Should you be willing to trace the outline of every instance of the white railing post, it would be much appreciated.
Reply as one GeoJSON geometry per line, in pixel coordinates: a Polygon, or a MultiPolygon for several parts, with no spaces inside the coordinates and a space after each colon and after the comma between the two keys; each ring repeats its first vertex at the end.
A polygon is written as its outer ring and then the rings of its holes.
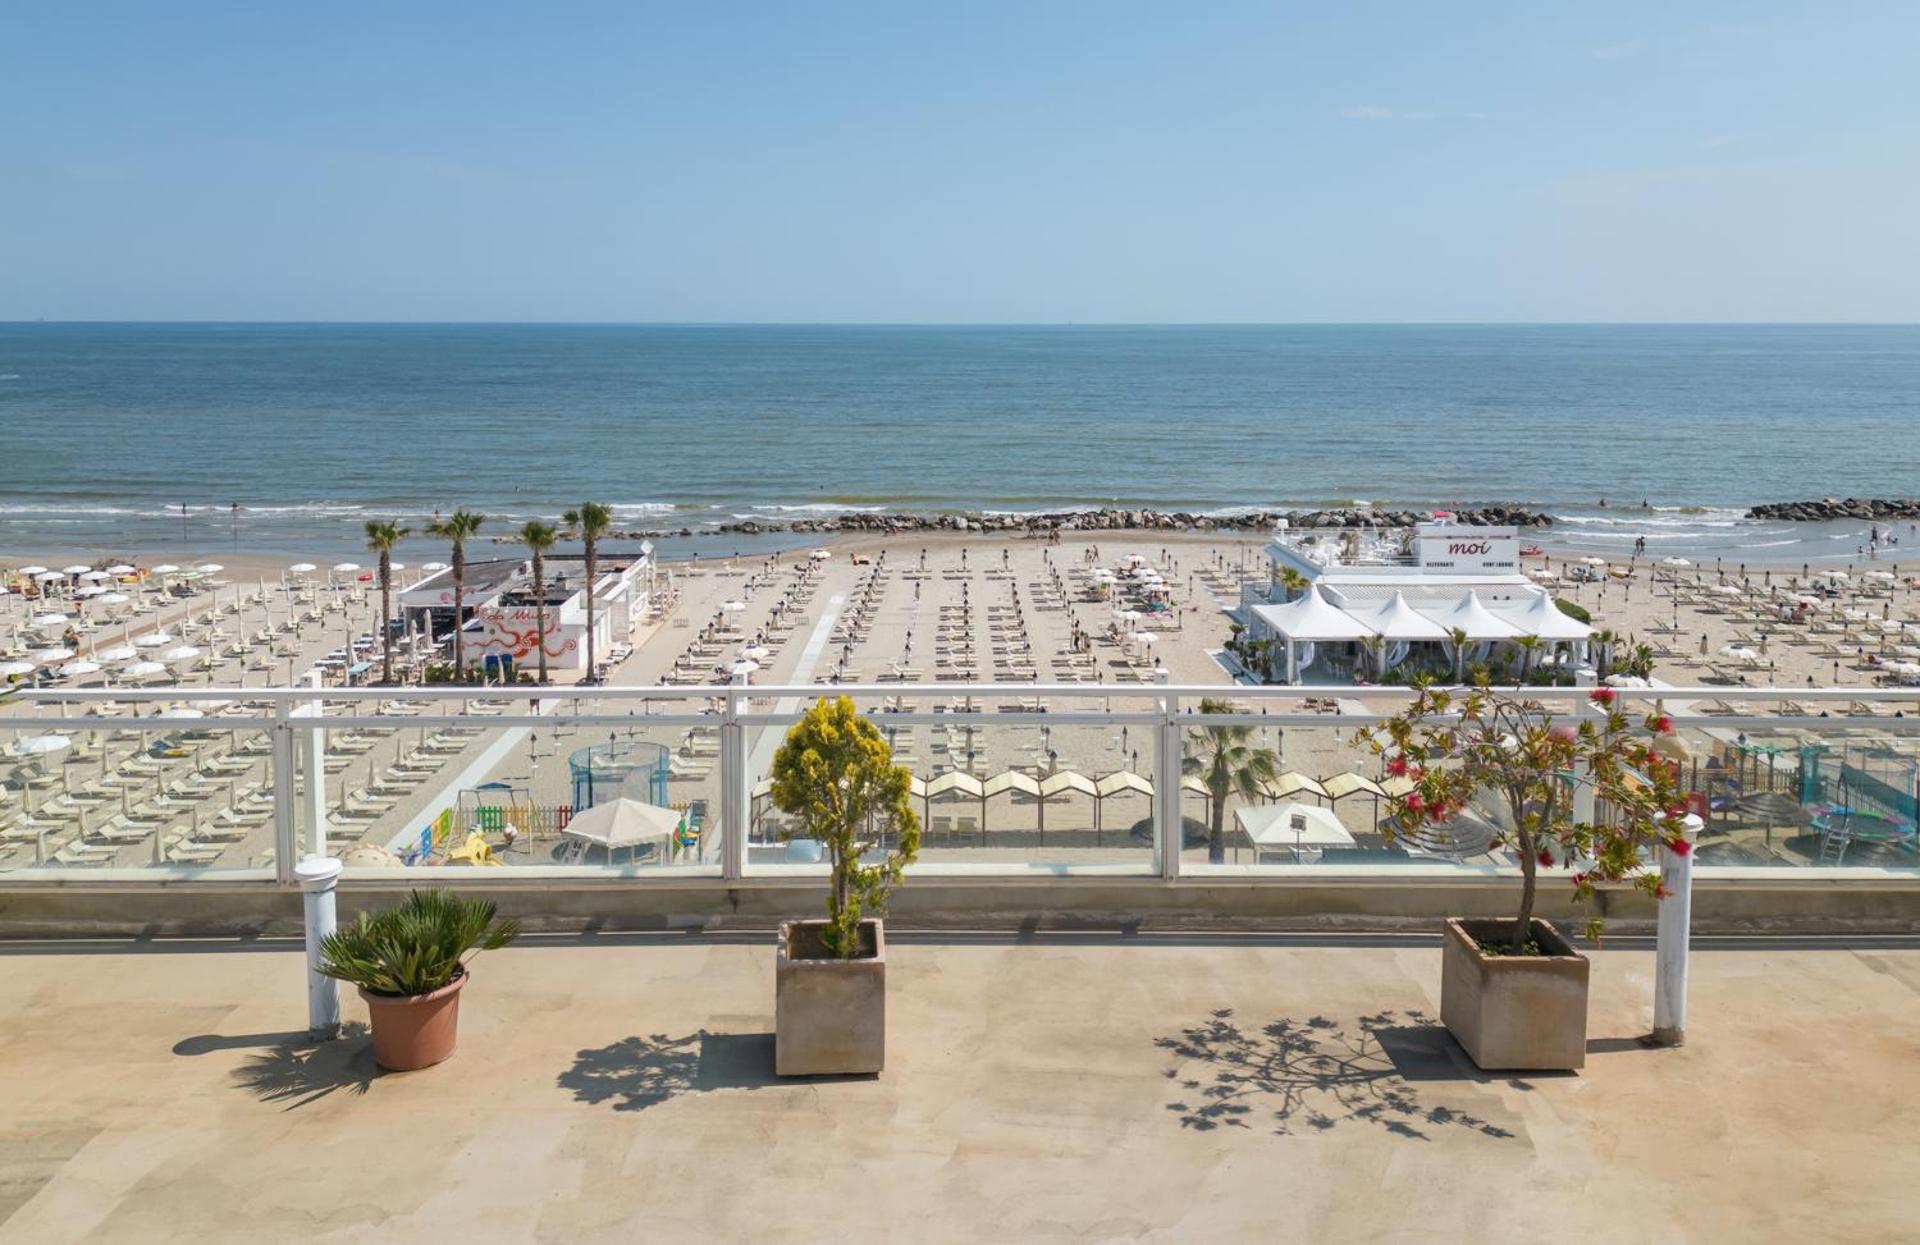
{"type": "Polygon", "coordinates": [[[1685,1039],[1687,988],[1690,946],[1691,895],[1693,860],[1692,847],[1704,825],[1699,815],[1688,814],[1682,819],[1680,834],[1690,847],[1685,853],[1675,852],[1663,845],[1658,850],[1662,885],[1667,895],[1658,903],[1654,1026],[1652,1038],[1659,1045],[1680,1046],[1685,1039]]]}
{"type": "MultiPolygon", "coordinates": [[[[327,856],[326,750],[322,700],[316,699],[293,708],[292,716],[314,720],[314,725],[300,730],[298,738],[301,761],[306,774],[306,789],[301,800],[304,810],[302,819],[306,825],[306,855],[327,856]]],[[[307,674],[307,686],[319,689],[318,671],[307,674]]]]}
{"type": "MultiPolygon", "coordinates": [[[[721,863],[723,879],[731,881],[742,878],[747,857],[748,823],[751,810],[751,789],[744,727],[737,721],[744,699],[744,690],[730,690],[726,693],[720,736],[721,820],[721,863]]],[[[746,674],[737,673],[732,678],[733,689],[745,689],[746,674]]]]}
{"type": "Polygon", "coordinates": [[[337,981],[319,973],[323,942],[337,927],[336,886],[343,867],[338,859],[310,856],[301,860],[294,870],[303,897],[308,997],[308,1036],[314,1040],[328,1040],[337,1036],[340,1028],[340,1007],[337,981]]]}
{"type": "Polygon", "coordinates": [[[283,886],[293,883],[297,847],[296,762],[292,728],[289,721],[291,706],[286,700],[275,705],[275,721],[270,733],[272,778],[274,791],[273,814],[276,878],[283,886]]]}
{"type": "MultiPolygon", "coordinates": [[[[1178,716],[1178,697],[1163,690],[1159,702],[1160,722],[1156,727],[1154,789],[1154,837],[1159,856],[1158,865],[1161,878],[1171,881],[1179,879],[1184,833],[1180,809],[1182,749],[1182,736],[1178,716]]],[[[1165,686],[1169,681],[1168,672],[1161,670],[1156,681],[1165,686]]]]}

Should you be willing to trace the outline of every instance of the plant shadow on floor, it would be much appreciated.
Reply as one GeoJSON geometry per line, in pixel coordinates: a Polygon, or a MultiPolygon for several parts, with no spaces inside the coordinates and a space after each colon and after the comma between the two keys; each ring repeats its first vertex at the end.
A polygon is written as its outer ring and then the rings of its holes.
{"type": "MultiPolygon", "coordinates": [[[[343,1091],[354,1097],[365,1096],[378,1073],[367,1026],[356,1021],[343,1025],[337,1039],[316,1042],[303,1034],[288,1034],[273,1042],[264,1053],[253,1055],[232,1074],[234,1083],[267,1103],[285,1103],[285,1110],[294,1110],[343,1091]]],[[[175,1047],[176,1053],[202,1053],[200,1049],[183,1050],[198,1039],[191,1039],[175,1047]]]]}
{"type": "Polygon", "coordinates": [[[722,1089],[752,1089],[775,1085],[773,1033],[723,1034],[701,1030],[677,1038],[663,1034],[628,1037],[606,1046],[579,1050],[572,1066],[557,1077],[558,1086],[571,1092],[576,1101],[591,1104],[611,1103],[615,1111],[641,1111],[682,1095],[722,1089]]]}
{"type": "Polygon", "coordinates": [[[1517,1136],[1513,1130],[1459,1108],[1424,1102],[1418,1085],[1442,1082],[1503,1083],[1518,1089],[1531,1088],[1523,1081],[1489,1077],[1474,1068],[1441,1027],[1419,1012],[1373,1014],[1346,1025],[1318,1015],[1303,1022],[1285,1018],[1254,1028],[1244,1027],[1228,1009],[1213,1012],[1208,1021],[1154,1042],[1179,1060],[1164,1073],[1178,1093],[1166,1109],[1177,1114],[1183,1127],[1205,1131],[1224,1127],[1250,1129],[1271,1124],[1274,1134],[1328,1131],[1348,1122],[1368,1124],[1408,1140],[1433,1140],[1444,1129],[1464,1130],[1500,1140],[1517,1136]]]}

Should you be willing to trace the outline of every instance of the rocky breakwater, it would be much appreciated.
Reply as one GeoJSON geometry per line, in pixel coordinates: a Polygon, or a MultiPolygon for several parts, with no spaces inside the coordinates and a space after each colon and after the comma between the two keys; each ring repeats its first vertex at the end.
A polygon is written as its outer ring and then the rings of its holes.
{"type": "Polygon", "coordinates": [[[1824,498],[1816,500],[1771,503],[1751,507],[1746,514],[1750,519],[1816,522],[1823,521],[1880,521],[1920,519],[1920,499],[1898,499],[1824,498]]]}
{"type": "MultiPolygon", "coordinates": [[[[1053,531],[1266,531],[1283,519],[1293,528],[1332,529],[1368,525],[1385,528],[1406,528],[1428,519],[1428,514],[1366,507],[1317,510],[1264,509],[1210,514],[1115,507],[1092,510],[1016,515],[971,512],[954,514],[856,513],[781,522],[745,520],[712,527],[659,530],[627,530],[610,533],[612,538],[631,539],[723,533],[905,534],[942,531],[1037,535],[1053,531]]],[[[1500,505],[1453,511],[1453,521],[1465,525],[1541,527],[1553,523],[1551,516],[1521,507],[1500,505]]]]}

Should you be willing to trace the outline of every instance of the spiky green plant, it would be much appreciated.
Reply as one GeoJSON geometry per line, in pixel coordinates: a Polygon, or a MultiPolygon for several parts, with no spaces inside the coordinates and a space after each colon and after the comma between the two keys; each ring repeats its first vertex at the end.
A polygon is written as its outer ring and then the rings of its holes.
{"type": "MultiPolygon", "coordinates": [[[[1182,759],[1182,774],[1200,779],[1210,795],[1209,863],[1218,864],[1225,861],[1225,809],[1227,798],[1236,794],[1245,802],[1255,801],[1279,776],[1278,754],[1253,744],[1254,729],[1246,724],[1198,727],[1187,732],[1187,747],[1182,759]]],[[[1232,714],[1236,708],[1227,702],[1207,698],[1200,703],[1201,714],[1232,714]]]]}
{"type": "Polygon", "coordinates": [[[496,906],[492,901],[464,898],[442,890],[412,891],[403,903],[372,916],[363,912],[356,922],[336,930],[323,940],[320,973],[384,996],[405,997],[428,993],[451,984],[472,954],[505,946],[520,933],[517,921],[496,919],[496,906]]]}

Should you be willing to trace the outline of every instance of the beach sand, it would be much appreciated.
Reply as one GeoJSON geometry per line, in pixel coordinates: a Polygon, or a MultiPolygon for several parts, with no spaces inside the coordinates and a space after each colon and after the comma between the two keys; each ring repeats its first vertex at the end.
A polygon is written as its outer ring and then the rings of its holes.
{"type": "MultiPolygon", "coordinates": [[[[888,687],[879,717],[902,762],[926,779],[955,768],[986,778],[1013,768],[1031,775],[1150,773],[1150,745],[1142,730],[1073,722],[1074,708],[1146,709],[1156,664],[1176,683],[1215,685],[1230,699],[1235,682],[1219,658],[1242,580],[1265,581],[1263,539],[1192,533],[1088,533],[1047,541],[953,533],[830,539],[824,560],[800,553],[664,564],[665,616],[641,628],[616,684],[722,683],[731,664],[755,640],[766,650],[751,681],[764,685],[833,680],[888,687]],[[1174,609],[1129,623],[1120,635],[1152,634],[1151,645],[1113,635],[1111,605],[1085,598],[1084,570],[1131,554],[1144,555],[1174,588],[1174,609]],[[949,725],[888,725],[886,710],[943,711],[960,707],[949,697],[915,693],[916,683],[979,680],[984,714],[949,725]],[[1066,681],[1103,689],[1096,699],[1051,698],[1042,716],[1015,691],[995,696],[993,684],[1066,681]]],[[[1742,686],[1857,685],[1866,704],[1884,673],[1870,658],[1920,658],[1883,620],[1914,620],[1920,606],[1898,562],[1864,564],[1803,623],[1774,621],[1767,607],[1800,589],[1799,568],[1659,567],[1639,562],[1629,580],[1555,586],[1556,593],[1592,611],[1595,625],[1658,649],[1654,678],[1665,685],[1712,686],[1721,694],[1695,708],[1736,710],[1742,686]]],[[[715,730],[648,725],[643,711],[623,728],[484,729],[453,739],[436,709],[405,730],[336,732],[329,765],[330,848],[412,842],[448,794],[500,782],[505,792],[484,799],[556,809],[576,801],[573,755],[592,745],[660,745],[670,756],[665,799],[715,818],[719,805],[715,730]]],[[[122,717],[85,732],[64,724],[77,743],[63,758],[17,763],[12,806],[63,819],[45,842],[74,849],[62,863],[142,864],[154,855],[154,825],[164,855],[184,844],[195,863],[256,867],[271,859],[271,831],[260,822],[209,832],[216,817],[258,814],[267,762],[216,728],[186,740],[171,769],[120,788],[118,770],[153,747],[154,736],[122,717]],[[97,826],[180,785],[189,787],[121,829],[126,841],[100,843],[97,826]],[[77,788],[88,793],[78,805],[52,794],[77,788]]],[[[280,584],[286,559],[222,554],[222,586],[83,637],[82,651],[138,639],[158,627],[215,655],[271,626],[275,639],[182,676],[187,686],[281,686],[324,654],[373,631],[379,594],[357,580],[291,597],[280,584]]],[[[1145,795],[1123,792],[1098,802],[1068,790],[1043,804],[1017,791],[984,802],[959,793],[924,805],[927,859],[1140,862],[1150,847],[1134,828],[1150,814],[1145,795]]],[[[1256,730],[1256,743],[1279,751],[1284,769],[1316,778],[1377,768],[1335,712],[1324,726],[1256,730]]],[[[1354,796],[1335,808],[1363,847],[1377,846],[1370,796],[1354,796]]],[[[502,854],[511,863],[551,862],[562,841],[536,831],[502,854]]],[[[15,824],[0,848],[0,869],[32,862],[40,842],[15,824]]],[[[756,861],[780,859],[775,813],[756,800],[756,861]]],[[[624,713],[634,706],[548,690],[545,707],[624,713]]],[[[750,732],[750,760],[761,778],[779,732],[770,726],[750,732]]],[[[1334,706],[1367,708],[1367,688],[1302,689],[1334,706]]],[[[1187,795],[1191,856],[1209,810],[1200,795],[1187,795]]],[[[652,712],[701,712],[707,701],[656,703],[652,712]]],[[[501,699],[468,708],[519,711],[526,701],[501,699]]],[[[10,624],[27,609],[8,599],[0,611],[10,624]]],[[[416,564],[445,554],[408,549],[416,564]]],[[[757,711],[799,707],[755,699],[757,711]]],[[[241,695],[226,713],[252,712],[241,695]]],[[[658,798],[644,783],[630,793],[658,798]]]]}

